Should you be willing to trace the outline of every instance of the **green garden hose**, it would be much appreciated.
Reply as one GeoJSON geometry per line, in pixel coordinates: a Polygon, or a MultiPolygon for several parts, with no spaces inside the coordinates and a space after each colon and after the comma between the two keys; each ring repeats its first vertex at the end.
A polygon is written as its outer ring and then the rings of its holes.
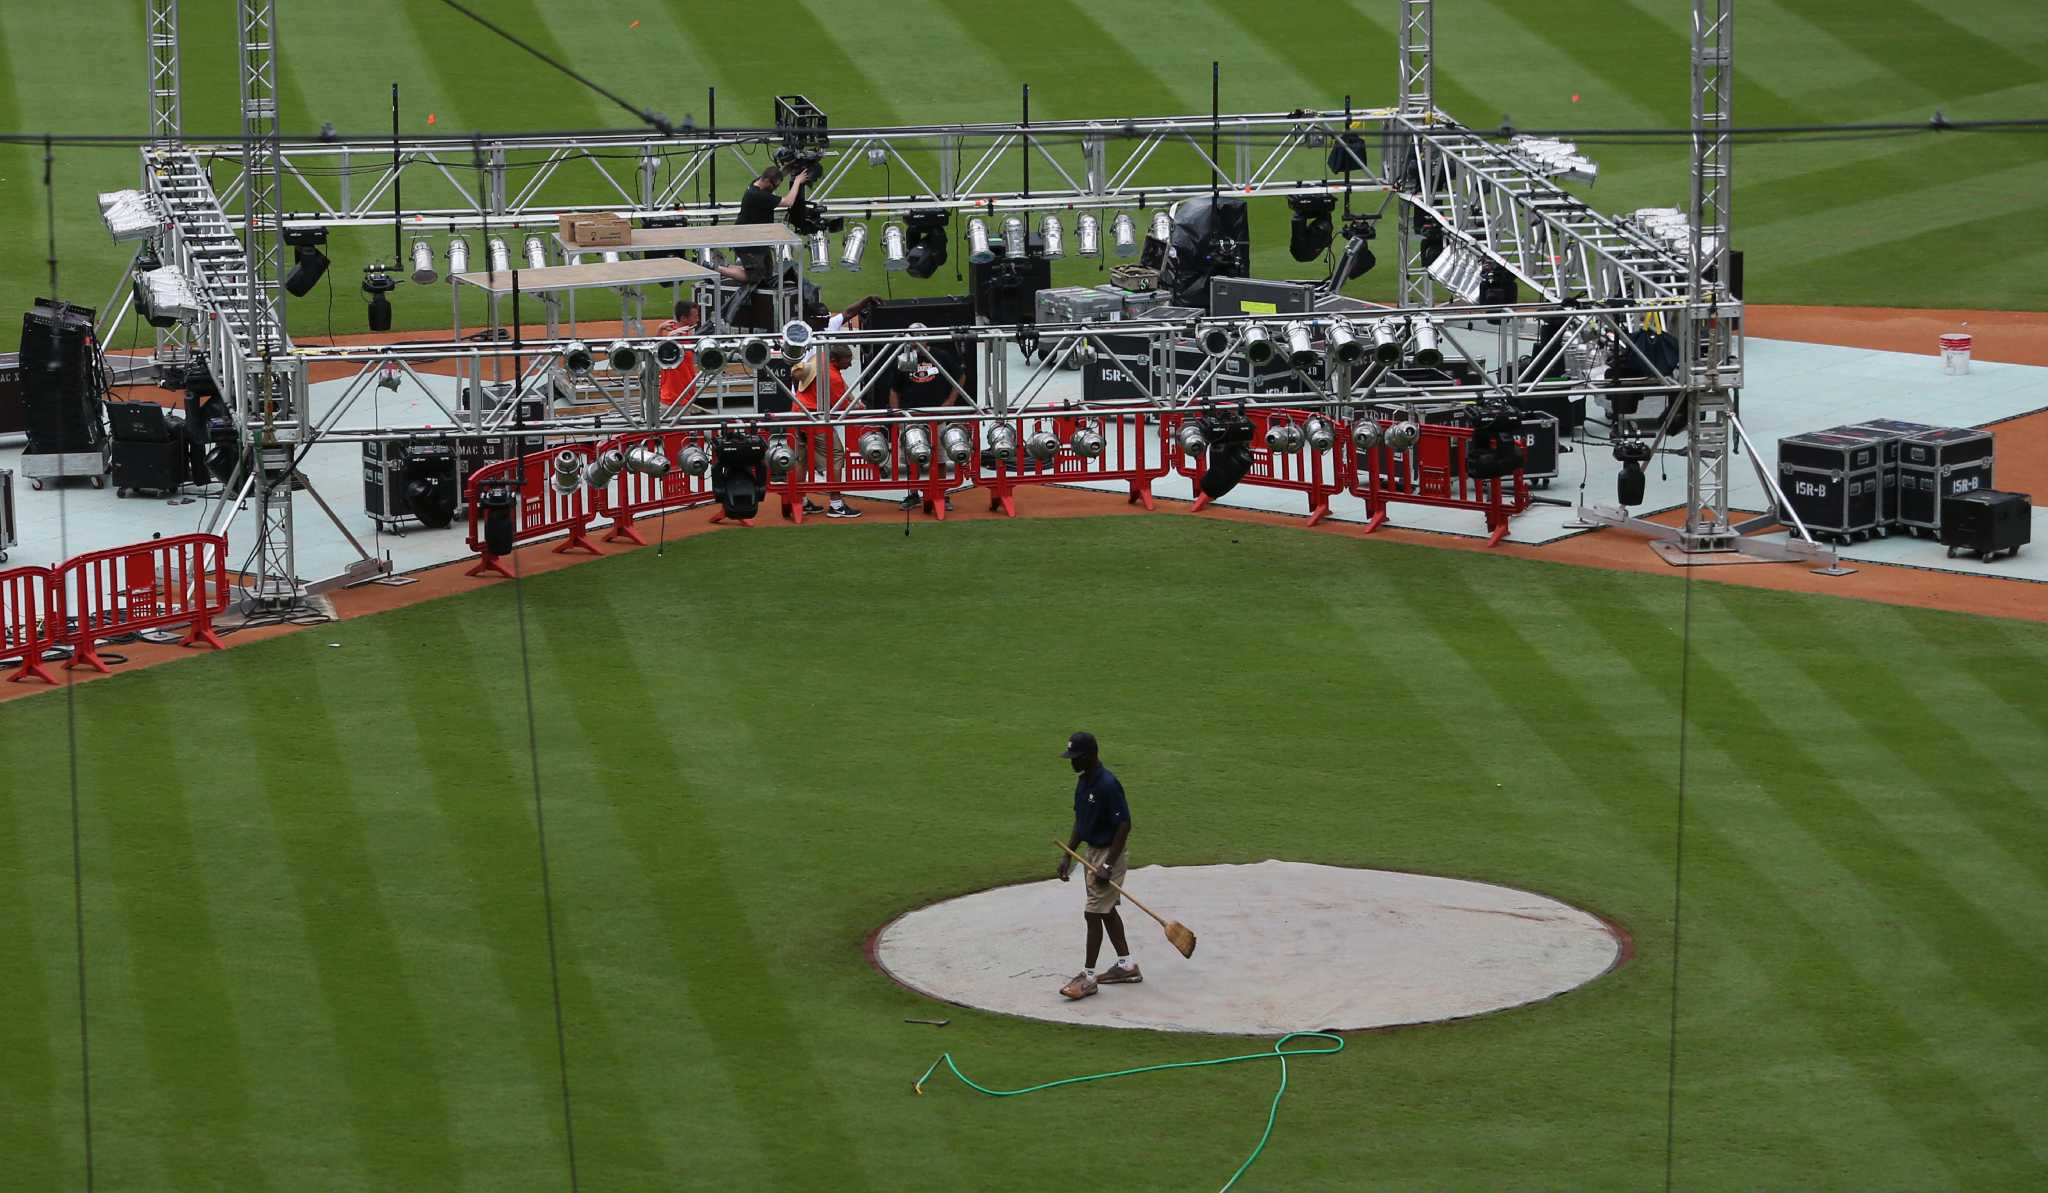
{"type": "Polygon", "coordinates": [[[984,1087],[962,1073],[949,1052],[943,1053],[915,1083],[914,1089],[921,1097],[925,1084],[942,1063],[962,1082],[979,1093],[993,1097],[1014,1097],[1060,1087],[1164,1070],[1193,1068],[1278,1058],[1280,1065],[1280,1082],[1271,1103],[1265,1127],[1256,1145],[1222,1187],[1222,1193],[1231,1189],[1259,1156],[1269,1140],[1277,1118],[1278,1106],[1287,1089],[1288,1058],[1292,1056],[1336,1054],[1345,1048],[1342,1036],[1322,1031],[1299,1031],[1280,1036],[1269,1051],[1210,1059],[1165,1063],[1094,1074],[1070,1077],[1012,1090],[998,1090],[984,1087]],[[1287,1049],[1288,1042],[1298,1038],[1310,1038],[1327,1042],[1324,1046],[1287,1049]]]}

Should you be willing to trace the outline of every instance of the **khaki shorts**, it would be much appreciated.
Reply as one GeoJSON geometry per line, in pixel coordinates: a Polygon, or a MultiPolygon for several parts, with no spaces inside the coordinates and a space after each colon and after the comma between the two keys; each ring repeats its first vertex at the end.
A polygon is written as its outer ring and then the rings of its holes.
{"type": "MultiPolygon", "coordinates": [[[[1106,914],[1115,910],[1120,901],[1120,896],[1114,887],[1096,877],[1095,870],[1109,854],[1110,847],[1084,844],[1078,849],[1088,864],[1084,885],[1085,911],[1090,914],[1106,914]]],[[[1111,866],[1111,878],[1120,885],[1124,880],[1128,866],[1128,850],[1126,849],[1111,866]]]]}

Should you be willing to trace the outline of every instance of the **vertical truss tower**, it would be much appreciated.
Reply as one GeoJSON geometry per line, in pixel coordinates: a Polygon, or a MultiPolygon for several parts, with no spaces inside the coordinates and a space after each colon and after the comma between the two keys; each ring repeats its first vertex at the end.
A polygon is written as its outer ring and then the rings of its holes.
{"type": "Polygon", "coordinates": [[[237,0],[238,60],[243,159],[243,233],[247,269],[247,326],[253,339],[253,397],[247,415],[256,432],[248,461],[257,519],[257,541],[248,567],[250,596],[257,605],[289,608],[304,596],[295,569],[292,520],[293,456],[295,440],[290,402],[296,395],[278,366],[289,350],[282,317],[280,280],[283,251],[281,197],[283,171],[279,134],[275,0],[237,0]]]}
{"type": "Polygon", "coordinates": [[[1733,392],[1741,383],[1738,335],[1731,324],[1740,317],[1720,310],[1727,299],[1732,190],[1731,111],[1734,0],[1694,0],[1691,87],[1692,160],[1688,297],[1682,342],[1687,355],[1682,364],[1688,399],[1688,460],[1687,509],[1679,544],[1687,553],[1730,550],[1737,535],[1729,516],[1730,419],[1734,412],[1733,392]]]}

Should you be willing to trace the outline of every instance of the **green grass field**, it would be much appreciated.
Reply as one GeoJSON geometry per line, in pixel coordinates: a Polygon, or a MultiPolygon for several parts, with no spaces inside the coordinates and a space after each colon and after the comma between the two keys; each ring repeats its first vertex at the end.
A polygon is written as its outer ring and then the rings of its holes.
{"type": "MultiPolygon", "coordinates": [[[[1629,966],[1553,1002],[1470,1022],[1356,1037],[1343,1055],[1298,1063],[1273,1143],[1243,1189],[1644,1190],[1663,1181],[1680,708],[1689,711],[1676,1140],[1680,1189],[2037,1189],[2048,1170],[2048,830],[2048,627],[1702,583],[1685,582],[1162,515],[1147,519],[857,526],[718,535],[96,683],[61,693],[0,706],[1,1149],[7,1189],[81,1189],[79,975],[87,982],[97,1189],[535,1189],[567,1186],[567,1152],[533,792],[543,795],[577,1172],[583,1189],[1040,1189],[1097,1174],[1125,1189],[1213,1189],[1257,1138],[1275,1073],[1244,1065],[994,1102],[944,1082],[917,1099],[909,1084],[944,1047],[993,1085],[1245,1050],[1245,1041],[1066,1028],[931,1005],[869,968],[861,942],[893,913],[937,898],[1048,873],[1071,784],[1056,747],[1075,726],[1094,728],[1133,796],[1138,864],[1292,859],[1448,873],[1539,889],[1619,919],[1639,950],[1629,966]],[[75,948],[66,743],[75,742],[82,843],[83,967],[75,948]],[[521,667],[522,599],[534,705],[531,749],[521,667]],[[940,1012],[943,1032],[900,1022],[940,1012]]],[[[1173,964],[1149,929],[1133,937],[1153,965],[1173,964]]]]}
{"type": "MultiPolygon", "coordinates": [[[[765,125],[775,93],[807,93],[840,125],[1014,118],[1026,82],[1037,118],[1207,112],[1210,60],[1221,60],[1226,111],[1393,101],[1393,0],[1354,0],[1302,10],[1211,0],[1042,0],[1003,6],[956,0],[900,0],[862,11],[814,0],[772,7],[718,0],[500,0],[487,6],[491,18],[637,102],[703,123],[711,86],[724,124],[765,125]]],[[[2037,136],[1957,136],[1744,146],[1738,156],[1735,212],[1753,301],[2048,310],[2048,154],[2037,136]]],[[[2034,0],[1964,0],[1958,3],[1745,2],[1739,15],[1737,119],[1746,124],[1927,119],[1939,107],[1952,119],[2048,115],[2048,11],[2034,0]]],[[[409,132],[618,127],[625,114],[430,0],[365,0],[330,6],[281,0],[282,119],[291,132],[388,130],[390,83],[401,83],[409,132]]],[[[1475,127],[1638,127],[1682,124],[1686,113],[1689,6],[1679,2],[1458,0],[1437,13],[1440,105],[1475,127]]],[[[143,133],[146,119],[141,0],[95,0],[90,4],[0,6],[0,127],[34,131],[143,133]]],[[[138,161],[133,149],[67,149],[56,164],[62,290],[87,304],[103,301],[128,261],[98,223],[93,193],[133,184],[138,161]]],[[[186,124],[191,134],[237,134],[231,0],[188,0],[183,6],[186,124]]],[[[40,149],[0,148],[0,204],[18,223],[0,243],[0,309],[16,310],[47,289],[40,149]]],[[[1684,144],[1598,146],[1602,175],[1588,198],[1608,211],[1683,203],[1688,185],[1684,144]]],[[[359,266],[391,249],[384,235],[336,236],[332,327],[360,330],[359,266]]],[[[1260,273],[1284,277],[1304,272],[1285,256],[1285,214],[1269,206],[1254,214],[1260,273]]],[[[401,326],[446,326],[447,293],[404,287],[395,298],[401,326]]],[[[827,297],[841,303],[892,284],[873,268],[866,276],[834,275],[827,297]]],[[[330,297],[323,289],[293,308],[299,334],[326,331],[330,297]]],[[[949,271],[923,285],[893,279],[899,293],[957,290],[949,271]]],[[[1383,294],[1387,270],[1354,284],[1362,295],[1383,294]]],[[[740,167],[726,163],[720,190],[729,197],[740,167]]],[[[432,176],[408,173],[416,205],[432,176]]],[[[1062,282],[1092,281],[1078,263],[1063,270],[1062,282]]]]}

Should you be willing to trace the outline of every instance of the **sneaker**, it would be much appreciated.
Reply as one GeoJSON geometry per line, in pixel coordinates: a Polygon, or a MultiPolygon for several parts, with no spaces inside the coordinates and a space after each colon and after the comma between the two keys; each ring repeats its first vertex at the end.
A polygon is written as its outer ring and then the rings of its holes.
{"type": "Polygon", "coordinates": [[[846,503],[833,503],[825,512],[827,517],[833,519],[856,519],[862,516],[862,512],[846,503]]]}
{"type": "Polygon", "coordinates": [[[1113,964],[1101,973],[1096,979],[1099,984],[1131,984],[1143,982],[1142,974],[1135,962],[1120,961],[1113,964]]]}
{"type": "Polygon", "coordinates": [[[944,498],[944,508],[946,512],[953,512],[954,508],[954,504],[951,497],[944,498]]]}
{"type": "Polygon", "coordinates": [[[1060,994],[1070,1000],[1078,1000],[1097,993],[1098,989],[1097,981],[1085,972],[1079,974],[1060,989],[1060,994]]]}
{"type": "Polygon", "coordinates": [[[913,510],[919,508],[923,502],[921,495],[911,494],[903,498],[899,507],[904,510],[913,510]]]}
{"type": "Polygon", "coordinates": [[[809,499],[805,498],[802,504],[802,510],[805,515],[810,516],[814,516],[825,512],[824,508],[819,506],[809,499]]]}

